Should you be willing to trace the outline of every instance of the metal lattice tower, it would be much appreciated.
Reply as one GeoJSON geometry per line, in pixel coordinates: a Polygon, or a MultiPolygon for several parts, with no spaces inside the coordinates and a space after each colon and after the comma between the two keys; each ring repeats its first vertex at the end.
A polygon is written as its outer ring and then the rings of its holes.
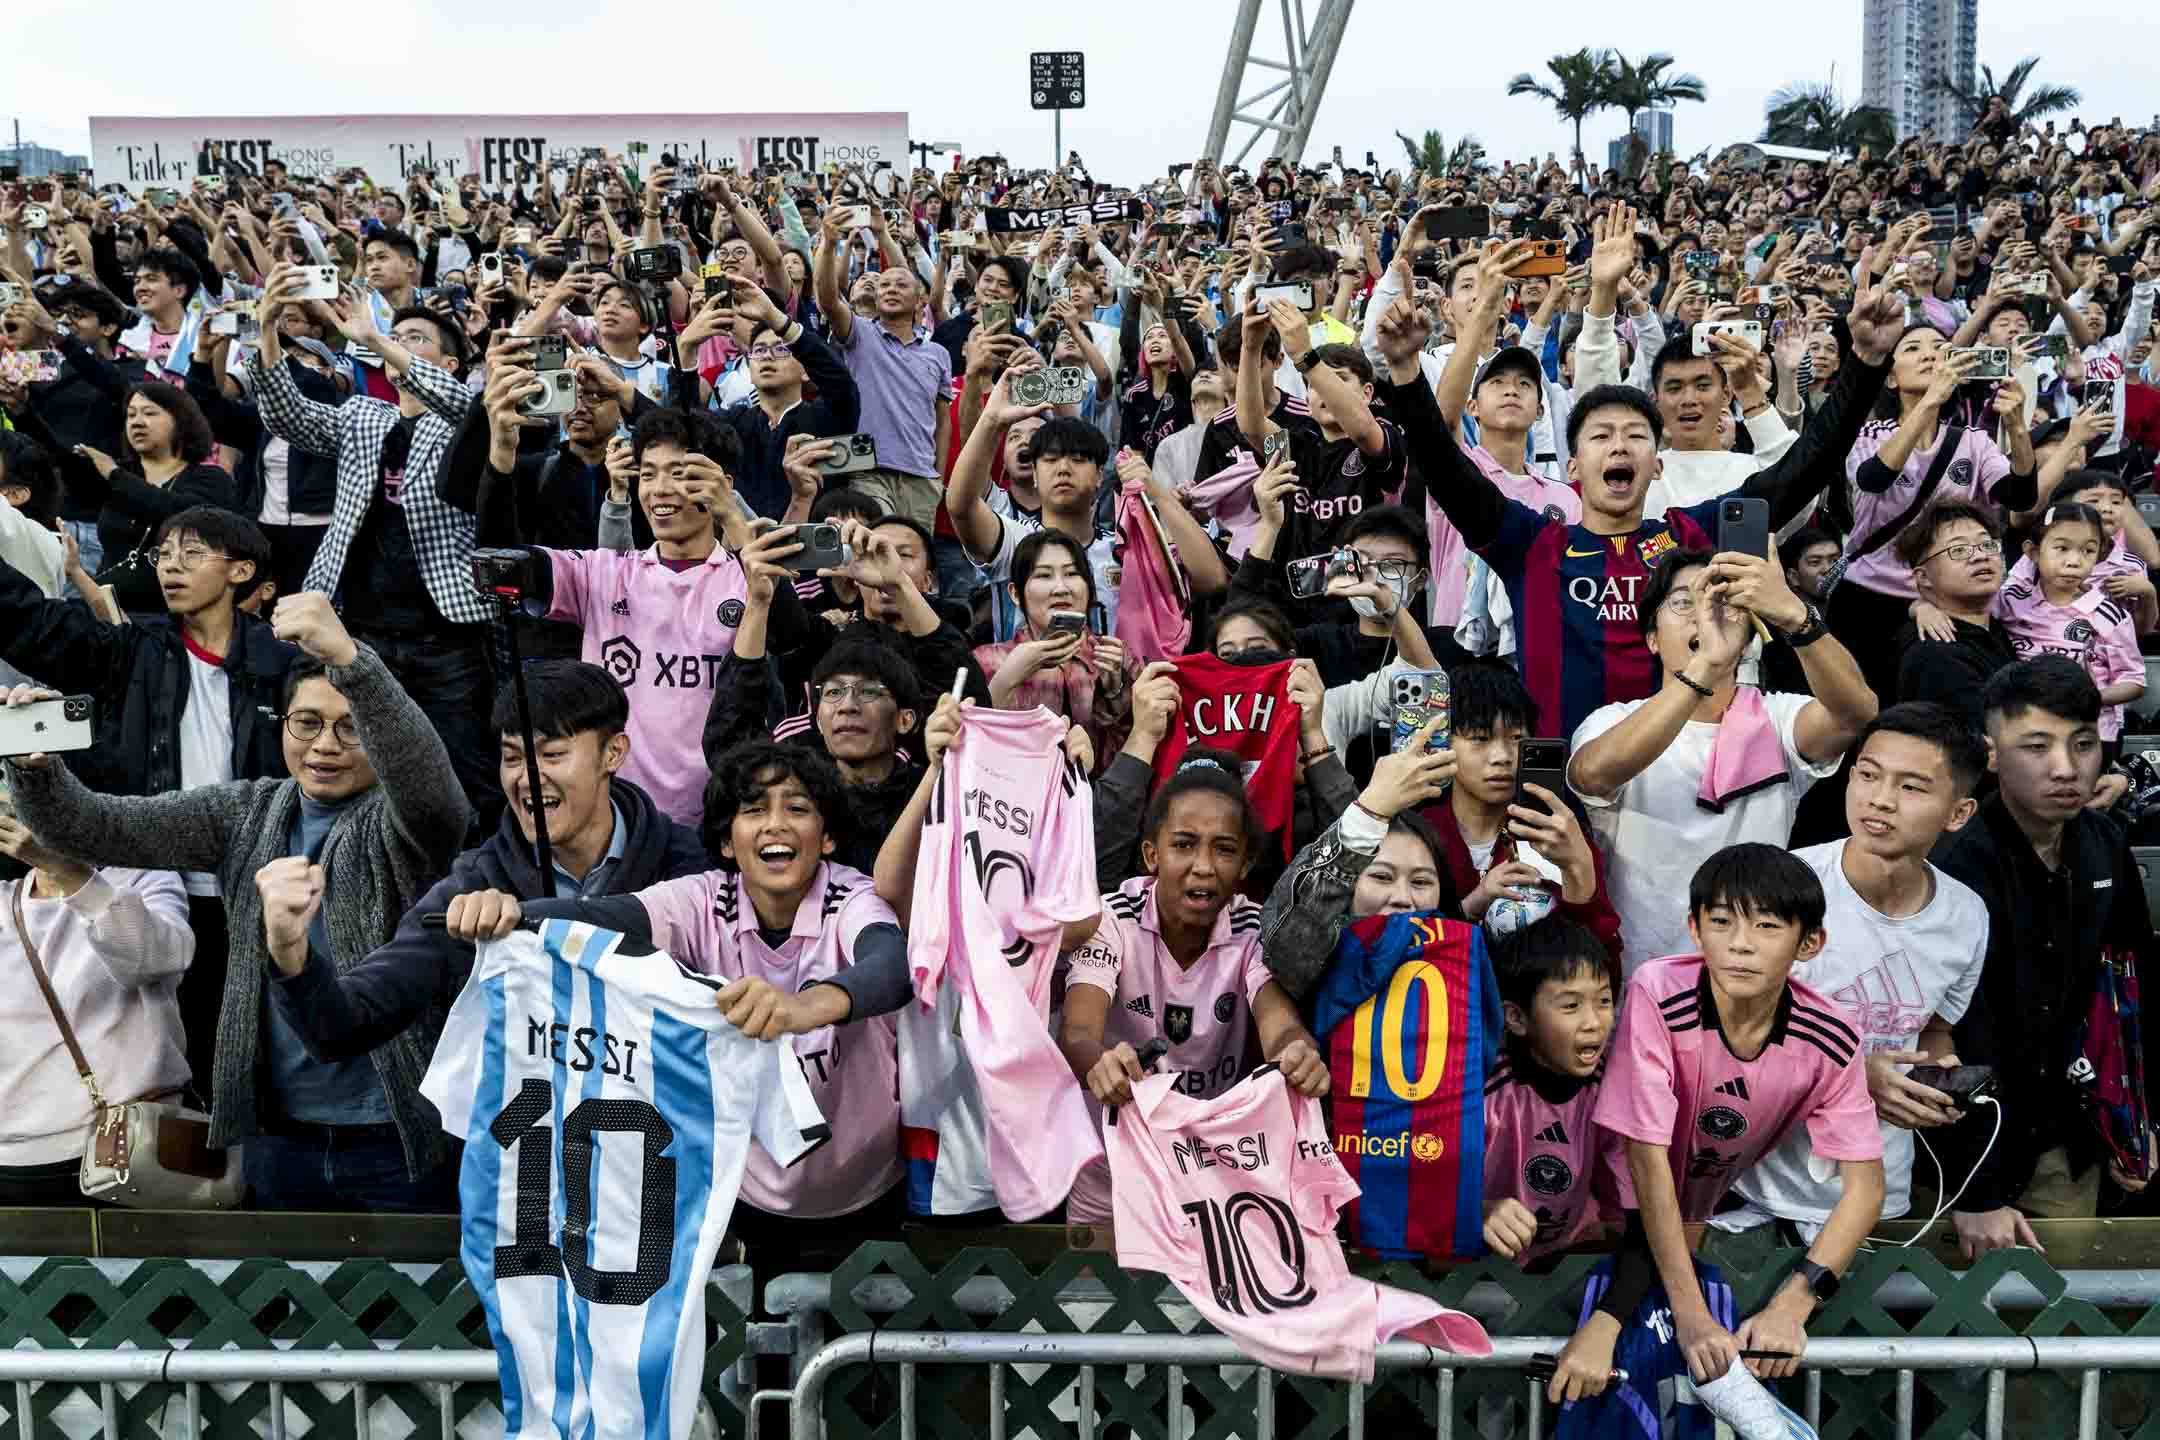
{"type": "Polygon", "coordinates": [[[1233,122],[1250,128],[1229,162],[1240,163],[1265,133],[1275,133],[1273,156],[1296,162],[1305,150],[1354,0],[1323,0],[1310,28],[1304,23],[1305,0],[1276,0],[1281,10],[1287,60],[1266,59],[1254,53],[1253,42],[1263,0],[1240,0],[1204,153],[1217,163],[1223,162],[1233,122]],[[1284,77],[1242,99],[1238,98],[1249,66],[1281,72],[1284,77]],[[1254,108],[1272,100],[1264,115],[1254,108]]]}

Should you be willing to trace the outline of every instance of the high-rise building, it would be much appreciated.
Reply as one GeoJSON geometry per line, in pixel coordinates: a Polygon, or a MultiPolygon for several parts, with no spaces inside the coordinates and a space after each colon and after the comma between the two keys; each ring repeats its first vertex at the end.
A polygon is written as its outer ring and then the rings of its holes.
{"type": "Polygon", "coordinates": [[[30,142],[0,146],[0,165],[18,165],[22,179],[35,178],[63,172],[80,172],[90,168],[87,156],[69,154],[30,142]]]}
{"type": "Polygon", "coordinates": [[[1940,141],[1960,142],[1971,129],[1971,115],[1936,83],[1946,75],[1968,91],[1976,84],[1977,0],[1865,0],[1862,103],[1883,107],[1893,118],[1897,137],[1901,140],[1926,130],[1940,141]]]}
{"type": "MultiPolygon", "coordinates": [[[[1633,134],[1641,136],[1649,155],[1671,153],[1673,149],[1673,112],[1669,109],[1651,109],[1637,114],[1633,134]]],[[[1625,172],[1628,162],[1629,137],[1624,135],[1608,143],[1608,169],[1625,172]]]]}

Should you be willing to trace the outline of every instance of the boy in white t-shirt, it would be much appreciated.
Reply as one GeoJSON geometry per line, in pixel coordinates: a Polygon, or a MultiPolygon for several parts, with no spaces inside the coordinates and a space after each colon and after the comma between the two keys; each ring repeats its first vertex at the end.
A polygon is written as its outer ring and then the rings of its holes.
{"type": "MultiPolygon", "coordinates": [[[[1927,857],[1942,835],[1962,828],[1976,812],[1973,791],[1987,767],[1986,743],[1967,719],[1938,704],[1916,701],[1884,710],[1858,740],[1845,803],[1850,838],[1793,852],[1819,876],[1827,898],[1826,945],[1807,965],[1805,981],[1843,1005],[1858,1022],[1870,1091],[1882,1123],[1886,1187],[1882,1218],[1902,1216],[1909,1208],[1915,1149],[1911,1132],[1951,1123],[1960,1113],[1945,1093],[1906,1078],[1904,1071],[1919,1062],[1955,1067],[1950,1028],[1963,1016],[1977,988],[1987,950],[1989,927],[1986,905],[1974,891],[1930,864],[1927,857]]],[[[1778,1219],[1792,1223],[1803,1242],[1812,1241],[1838,1200],[1835,1169],[1814,1162],[1807,1134],[1797,1130],[1735,1183],[1746,1204],[1713,1217],[1713,1227],[1737,1234],[1778,1219]]]]}

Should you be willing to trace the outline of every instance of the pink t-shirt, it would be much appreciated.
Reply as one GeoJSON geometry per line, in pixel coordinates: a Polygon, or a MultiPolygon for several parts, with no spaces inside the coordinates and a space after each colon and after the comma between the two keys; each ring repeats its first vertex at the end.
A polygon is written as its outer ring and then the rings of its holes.
{"type": "Polygon", "coordinates": [[[1520,1070],[1511,1047],[1503,1050],[1488,1079],[1484,1090],[1485,1138],[1484,1200],[1488,1208],[1499,1198],[1514,1198],[1532,1211],[1537,1223],[1535,1239],[1520,1258],[1529,1261],[1568,1247],[1602,1222],[1619,1220],[1616,1168],[1625,1163],[1613,1135],[1598,1128],[1593,1119],[1601,1078],[1594,1076],[1560,1101],[1546,1099],[1537,1086],[1562,1078],[1540,1076],[1536,1082],[1520,1070]]]}
{"type": "Polygon", "coordinates": [[[946,755],[925,822],[914,880],[908,954],[918,1003],[904,1007],[898,1017],[902,1135],[911,1210],[919,1214],[959,1214],[997,1207],[1015,1221],[1038,1217],[1062,1202],[1082,1166],[1101,1157],[1101,1143],[1082,1088],[1049,1030],[1051,990],[1064,924],[1098,914],[1091,788],[1063,754],[1066,720],[1044,709],[992,710],[970,707],[962,712],[960,740],[946,755]]]}
{"type": "MultiPolygon", "coordinates": [[[[1428,498],[1427,513],[1431,557],[1430,624],[1451,630],[1461,621],[1471,552],[1437,503],[1428,498]]],[[[1519,476],[1506,472],[1482,446],[1466,446],[1463,453],[1509,498],[1547,514],[1556,510],[1568,523],[1579,523],[1581,516],[1580,494],[1569,485],[1534,474],[1519,476]]]]}
{"type": "Polygon", "coordinates": [[[544,550],[552,570],[552,596],[546,619],[572,621],[583,627],[582,659],[606,669],[629,692],[631,752],[621,774],[644,788],[661,809],[677,821],[696,829],[703,817],[703,792],[710,775],[703,751],[703,729],[721,662],[730,651],[745,608],[746,578],[736,557],[718,545],[706,562],[678,572],[659,559],[656,546],[634,553],[605,550],[544,550]]]}
{"type": "MultiPolygon", "coordinates": [[[[2081,665],[2099,688],[2144,676],[2143,660],[2138,645],[2134,618],[2126,607],[2097,588],[2085,588],[2068,606],[2049,602],[2037,579],[2019,580],[2013,575],[2000,590],[1993,609],[2020,660],[2046,654],[2066,656],[2081,665]]],[[[2119,738],[2125,725],[2122,704],[2103,705],[2098,728],[2103,741],[2119,738]]]]}
{"type": "Polygon", "coordinates": [[[1350,1275],[1336,1231],[1338,1213],[1359,1191],[1337,1160],[1318,1102],[1292,1091],[1272,1065],[1213,1100],[1180,1094],[1174,1074],[1144,1079],[1105,1137],[1116,1185],[1115,1234],[1119,1265],[1164,1273],[1211,1324],[1253,1359],[1287,1373],[1371,1381],[1377,1343],[1401,1335],[1456,1353],[1490,1355],[1492,1345],[1478,1321],[1421,1296],[1350,1275]]]}
{"type": "MultiPolygon", "coordinates": [[[[1200,1098],[1221,1094],[1259,1061],[1246,1052],[1251,1002],[1271,977],[1261,957],[1259,905],[1243,897],[1234,898],[1218,916],[1206,950],[1189,969],[1180,966],[1161,938],[1152,877],[1135,877],[1103,899],[1102,923],[1092,939],[1071,954],[1066,986],[1089,984],[1112,995],[1105,1035],[1106,1048],[1126,1043],[1137,1049],[1158,1035],[1170,1045],[1159,1066],[1181,1093],[1200,1098]]],[[[1085,1167],[1067,1199],[1068,1218],[1078,1223],[1100,1223],[1110,1217],[1109,1174],[1100,1164],[1085,1167]]]]}
{"type": "MultiPolygon", "coordinates": [[[[1731,1052],[1722,1033],[1704,961],[1696,954],[1645,963],[1631,978],[1593,1119],[1620,1139],[1667,1146],[1683,1224],[1707,1220],[1736,1177],[1769,1153],[1794,1126],[1805,1121],[1814,1154],[1828,1160],[1880,1160],[1883,1149],[1856,1026],[1843,1008],[1799,982],[1788,980],[1768,1042],[1754,1059],[1743,1061],[1731,1052]]],[[[1632,1178],[1624,1162],[1616,1167],[1620,1203],[1636,1208],[1632,1178]]]]}
{"type": "MultiPolygon", "coordinates": [[[[1910,569],[1897,559],[1895,542],[1885,544],[1855,560],[1850,552],[1910,508],[1950,427],[1945,426],[1930,446],[1915,449],[1889,488],[1880,494],[1869,494],[1852,485],[1851,494],[1855,523],[1847,542],[1848,567],[1843,578],[1881,594],[1910,599],[1916,598],[1910,569]]],[[[1932,495],[1931,504],[1956,499],[1999,514],[1990,492],[2012,472],[2009,459],[1987,435],[1976,429],[1962,429],[1958,448],[1932,495]]],[[[1882,420],[1864,426],[1847,458],[1846,471],[1849,486],[1863,462],[1873,457],[1897,429],[1896,421],[1882,420]]]]}
{"type": "MultiPolygon", "coordinates": [[[[820,1219],[858,1210],[885,1193],[900,1179],[895,1029],[890,1015],[797,1035],[793,1044],[805,1078],[831,1128],[831,1142],[789,1168],[758,1149],[749,1155],[740,1197],[762,1212],[820,1219]]],[[[776,950],[766,943],[738,872],[715,870],[653,885],[635,894],[649,915],[655,944],[693,970],[727,980],[757,975],[789,994],[849,967],[859,935],[872,924],[898,925],[893,910],[876,896],[868,874],[827,862],[814,873],[790,934],[776,950]]]]}
{"type": "MultiPolygon", "coordinates": [[[[2096,563],[2086,580],[2087,590],[2100,590],[2106,580],[2119,575],[2145,576],[2148,572],[2144,562],[2128,549],[2125,537],[2118,533],[2109,552],[2096,563]]],[[[2038,584],[2037,570],[2029,556],[2020,556],[2007,573],[2005,583],[2022,583],[2034,586],[2038,584]]]]}

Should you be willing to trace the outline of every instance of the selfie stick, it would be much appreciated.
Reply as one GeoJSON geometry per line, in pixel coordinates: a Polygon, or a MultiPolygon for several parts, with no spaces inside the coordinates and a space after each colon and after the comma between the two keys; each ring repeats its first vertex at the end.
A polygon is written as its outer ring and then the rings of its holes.
{"type": "Polygon", "coordinates": [[[482,594],[497,601],[502,606],[511,666],[512,687],[519,719],[532,815],[534,838],[543,899],[557,898],[552,851],[546,824],[536,743],[518,636],[517,616],[522,606],[522,589],[516,578],[528,558],[523,551],[494,552],[478,550],[476,557],[483,555],[514,556],[520,569],[514,569],[490,585],[476,585],[482,594]]]}

